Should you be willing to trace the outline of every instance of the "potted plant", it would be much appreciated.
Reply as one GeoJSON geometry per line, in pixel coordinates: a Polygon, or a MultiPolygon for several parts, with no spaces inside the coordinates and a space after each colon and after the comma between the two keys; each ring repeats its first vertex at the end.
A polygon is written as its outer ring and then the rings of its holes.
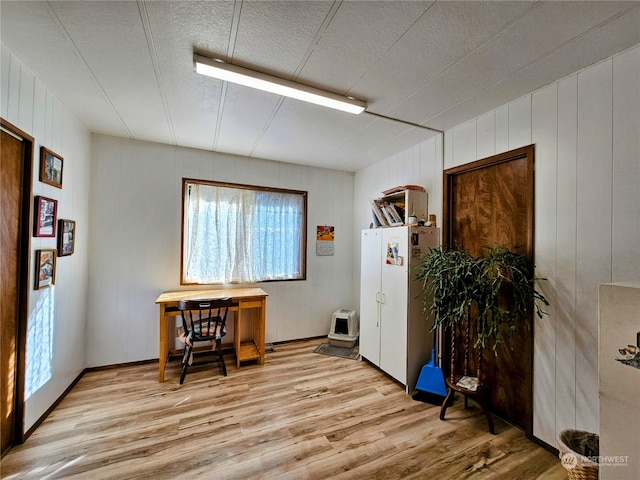
{"type": "Polygon", "coordinates": [[[434,329],[442,328],[450,332],[451,359],[449,378],[443,379],[443,374],[425,366],[420,374],[426,378],[421,382],[426,385],[446,383],[448,390],[440,410],[440,419],[445,420],[446,410],[457,390],[465,395],[465,406],[469,395],[478,401],[487,420],[490,433],[495,433],[493,421],[489,408],[489,394],[483,378],[483,349],[490,347],[497,356],[497,346],[507,341],[511,344],[511,337],[523,321],[529,326],[529,313],[533,307],[540,318],[545,314],[539,304],[548,305],[546,298],[535,288],[535,278],[525,257],[503,246],[489,247],[485,255],[474,257],[464,250],[442,247],[431,249],[418,267],[417,278],[423,282],[422,296],[425,302],[425,309],[430,311],[434,318],[434,329]],[[474,339],[475,355],[470,355],[471,339],[474,339]],[[462,359],[458,357],[457,347],[461,350],[462,359]],[[439,375],[437,383],[433,377],[439,375]]]}
{"type": "Polygon", "coordinates": [[[423,282],[422,294],[425,301],[425,309],[429,308],[434,317],[434,328],[453,328],[468,320],[468,315],[475,315],[475,346],[484,348],[489,347],[495,352],[498,345],[504,342],[503,333],[506,327],[509,336],[516,331],[518,322],[529,322],[529,313],[532,307],[541,319],[545,313],[540,305],[549,306],[547,299],[535,287],[535,279],[532,270],[524,256],[504,246],[497,245],[487,248],[486,254],[476,257],[461,249],[440,247],[430,250],[418,267],[417,279],[423,282]]]}

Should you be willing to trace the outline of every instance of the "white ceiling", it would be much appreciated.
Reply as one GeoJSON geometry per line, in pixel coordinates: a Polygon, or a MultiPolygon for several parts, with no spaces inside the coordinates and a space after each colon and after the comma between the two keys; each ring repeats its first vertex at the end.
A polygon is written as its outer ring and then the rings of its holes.
{"type": "Polygon", "coordinates": [[[436,134],[431,131],[368,114],[355,116],[226,83],[193,73],[193,49],[229,62],[369,102],[367,111],[443,131],[640,42],[640,2],[604,1],[284,1],[90,1],[14,2],[0,1],[1,41],[82,120],[91,132],[301,164],[354,171],[436,134]]]}

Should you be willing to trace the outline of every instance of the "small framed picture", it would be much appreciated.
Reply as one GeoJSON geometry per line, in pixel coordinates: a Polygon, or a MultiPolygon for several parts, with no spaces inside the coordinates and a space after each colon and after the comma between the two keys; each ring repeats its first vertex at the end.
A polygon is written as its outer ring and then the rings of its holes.
{"type": "Polygon", "coordinates": [[[56,264],[56,249],[43,249],[36,251],[36,268],[37,266],[35,288],[36,290],[49,287],[55,284],[56,264]]]}
{"type": "Polygon", "coordinates": [[[35,196],[34,237],[56,237],[56,232],[57,206],[57,202],[56,200],[41,196],[35,196]]]}
{"type": "Polygon", "coordinates": [[[40,169],[39,180],[44,183],[54,186],[58,188],[62,188],[63,161],[63,157],[60,156],[43,146],[41,149],[40,169]]]}
{"type": "Polygon", "coordinates": [[[76,221],[60,219],[58,223],[58,236],[57,238],[58,256],[66,256],[74,253],[76,221]]]}

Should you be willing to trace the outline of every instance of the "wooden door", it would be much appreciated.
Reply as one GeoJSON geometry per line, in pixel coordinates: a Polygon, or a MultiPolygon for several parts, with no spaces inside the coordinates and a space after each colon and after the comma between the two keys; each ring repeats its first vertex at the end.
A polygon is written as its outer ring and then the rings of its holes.
{"type": "MultiPolygon", "coordinates": [[[[520,251],[533,263],[533,172],[534,150],[533,145],[444,171],[444,213],[443,238],[444,244],[461,246],[475,256],[481,254],[484,247],[496,244],[505,245],[512,248],[517,245],[522,246],[520,251]]],[[[523,326],[513,337],[512,349],[505,346],[499,347],[497,357],[490,351],[485,351],[483,357],[483,377],[491,393],[491,410],[500,417],[524,429],[529,438],[533,435],[532,392],[533,356],[533,319],[531,318],[531,330],[523,326]]]]}
{"type": "Polygon", "coordinates": [[[26,326],[26,297],[28,289],[28,250],[29,233],[28,223],[30,208],[31,186],[31,168],[33,139],[6,122],[2,121],[0,144],[1,152],[0,171],[0,322],[1,348],[0,352],[1,372],[0,384],[1,438],[1,453],[4,454],[13,444],[22,440],[23,410],[24,347],[26,326]]]}

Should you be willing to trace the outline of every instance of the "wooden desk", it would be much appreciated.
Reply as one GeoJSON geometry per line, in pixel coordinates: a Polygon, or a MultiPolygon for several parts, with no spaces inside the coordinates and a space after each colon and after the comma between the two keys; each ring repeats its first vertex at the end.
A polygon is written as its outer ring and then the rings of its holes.
{"type": "Polygon", "coordinates": [[[240,361],[259,360],[260,365],[264,365],[265,345],[266,301],[267,293],[260,288],[220,288],[222,289],[167,291],[163,292],[157,299],[155,303],[159,305],[159,382],[163,382],[165,368],[176,337],[176,330],[174,317],[180,315],[177,306],[180,300],[212,299],[230,297],[240,305],[234,307],[229,310],[236,312],[234,323],[234,345],[237,367],[240,367],[240,361]],[[241,343],[242,315],[243,309],[259,309],[258,318],[253,320],[253,340],[241,343]],[[167,317],[173,320],[168,322],[167,317]]]}

